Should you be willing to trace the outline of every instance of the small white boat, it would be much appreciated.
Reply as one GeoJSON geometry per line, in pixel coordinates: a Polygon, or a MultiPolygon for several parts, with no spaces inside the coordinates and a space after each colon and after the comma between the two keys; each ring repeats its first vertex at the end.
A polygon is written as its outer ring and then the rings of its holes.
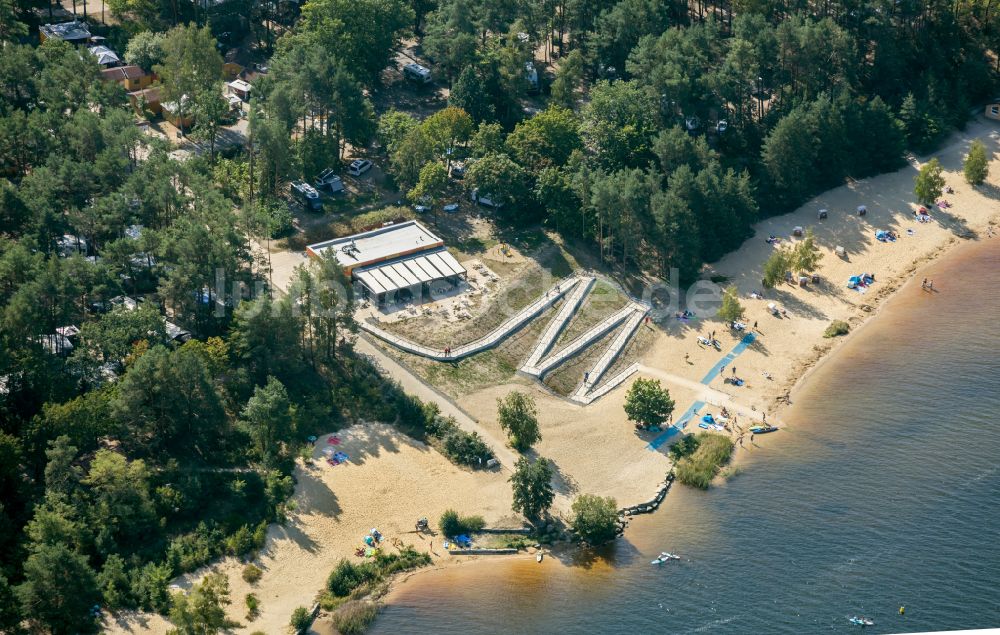
{"type": "Polygon", "coordinates": [[[661,552],[660,556],[652,561],[651,560],[651,564],[657,565],[662,564],[671,560],[679,560],[680,556],[666,552],[661,552]]]}

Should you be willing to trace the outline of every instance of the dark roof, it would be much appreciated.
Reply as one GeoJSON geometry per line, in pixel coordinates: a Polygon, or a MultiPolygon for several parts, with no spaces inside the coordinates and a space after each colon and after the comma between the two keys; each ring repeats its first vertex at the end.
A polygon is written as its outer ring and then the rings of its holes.
{"type": "Polygon", "coordinates": [[[46,24],[39,27],[41,32],[47,36],[68,41],[76,41],[89,39],[91,35],[89,28],[85,23],[78,21],[72,21],[56,24],[46,24]]]}
{"type": "Polygon", "coordinates": [[[145,72],[141,67],[134,65],[127,65],[129,66],[115,67],[101,70],[101,72],[104,79],[112,81],[121,81],[127,79],[137,79],[145,76],[145,72]]]}

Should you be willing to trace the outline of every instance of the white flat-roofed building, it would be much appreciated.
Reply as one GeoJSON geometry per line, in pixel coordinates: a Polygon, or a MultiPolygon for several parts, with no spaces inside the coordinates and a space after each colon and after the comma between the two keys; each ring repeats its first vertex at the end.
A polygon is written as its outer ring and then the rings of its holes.
{"type": "Polygon", "coordinates": [[[401,293],[421,296],[428,291],[431,282],[446,280],[456,283],[467,275],[466,269],[445,249],[443,240],[431,232],[416,220],[390,225],[373,230],[308,246],[306,250],[310,257],[326,257],[332,254],[365,297],[374,298],[381,304],[401,293]]]}

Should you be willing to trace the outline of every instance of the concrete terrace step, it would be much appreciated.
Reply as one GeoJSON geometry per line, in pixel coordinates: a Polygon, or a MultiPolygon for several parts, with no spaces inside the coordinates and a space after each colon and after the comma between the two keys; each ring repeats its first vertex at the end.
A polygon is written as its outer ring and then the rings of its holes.
{"type": "Polygon", "coordinates": [[[622,352],[649,311],[645,306],[632,303],[633,312],[626,322],[625,326],[620,331],[607,349],[588,374],[588,380],[581,384],[574,397],[583,397],[594,387],[598,385],[602,376],[622,352]]]}
{"type": "Polygon", "coordinates": [[[631,303],[625,307],[621,309],[579,336],[559,351],[531,367],[525,367],[520,370],[532,376],[541,377],[566,361],[612,330],[631,316],[635,310],[635,303],[631,303]]]}
{"type": "Polygon", "coordinates": [[[444,350],[421,345],[402,337],[393,334],[379,327],[364,321],[358,323],[359,328],[403,351],[440,361],[451,361],[458,360],[493,347],[551,306],[563,296],[570,293],[581,281],[580,277],[572,276],[559,282],[537,299],[483,337],[461,346],[452,348],[450,355],[445,355],[444,350]]]}
{"type": "Polygon", "coordinates": [[[551,321],[535,346],[522,368],[534,368],[542,358],[549,350],[566,325],[576,312],[584,299],[589,293],[596,279],[592,277],[584,277],[576,286],[556,315],[551,321]]]}
{"type": "Polygon", "coordinates": [[[591,392],[583,394],[579,391],[571,397],[572,400],[583,405],[588,405],[607,394],[616,388],[632,375],[640,370],[640,365],[637,363],[633,363],[610,379],[602,385],[591,392]]]}

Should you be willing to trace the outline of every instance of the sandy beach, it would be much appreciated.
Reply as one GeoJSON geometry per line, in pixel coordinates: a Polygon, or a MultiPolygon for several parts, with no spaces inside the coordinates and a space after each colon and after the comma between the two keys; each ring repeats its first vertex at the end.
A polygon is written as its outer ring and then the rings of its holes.
{"type": "MultiPolygon", "coordinates": [[[[389,542],[395,539],[432,554],[436,563],[463,559],[450,557],[442,546],[443,536],[414,533],[414,522],[421,517],[436,519],[448,508],[479,513],[492,525],[511,523],[518,527],[519,520],[510,517],[511,493],[504,474],[497,472],[473,472],[459,469],[434,450],[399,433],[389,425],[372,423],[354,426],[320,438],[316,446],[312,465],[300,464],[296,469],[297,487],[287,525],[271,525],[264,550],[252,561],[264,571],[262,579],[251,586],[242,579],[243,562],[228,557],[211,568],[229,576],[232,603],[228,610],[229,617],[243,625],[234,632],[285,633],[292,611],[299,606],[311,606],[337,562],[343,557],[354,558],[353,552],[371,528],[376,526],[389,542]],[[260,616],[249,623],[245,618],[244,595],[253,592],[260,598],[260,616]],[[334,467],[325,462],[322,449],[329,446],[350,455],[349,461],[334,467]],[[334,446],[326,441],[333,436],[341,442],[334,446]]],[[[166,633],[171,625],[161,616],[130,614],[106,625],[109,633],[166,633]]],[[[207,572],[202,570],[175,580],[176,585],[187,589],[207,572]]]]}
{"type": "MultiPolygon", "coordinates": [[[[833,320],[848,321],[853,332],[878,313],[878,306],[894,292],[933,293],[909,282],[919,267],[964,240],[997,240],[987,228],[1000,220],[1000,139],[997,123],[976,119],[964,131],[954,134],[940,151],[898,171],[848,184],[819,195],[793,213],[761,221],[741,248],[709,266],[708,275],[723,276],[738,287],[747,325],[757,324],[758,339],[729,364],[746,383],[742,388],[723,383],[722,374],[702,383],[708,373],[745,335],[731,332],[714,315],[683,323],[669,316],[642,329],[653,329],[648,345],[639,355],[640,371],[627,383],[587,407],[555,395],[536,381],[522,377],[461,396],[454,401],[494,438],[504,438],[496,420],[496,399],[515,388],[529,392],[536,399],[543,438],[533,451],[555,462],[561,494],[591,493],[615,497],[620,507],[647,500],[670,467],[666,444],[652,452],[648,446],[655,433],[636,433],[622,411],[626,388],[637,377],[656,377],[672,392],[677,416],[698,400],[707,404],[701,412],[717,412],[722,405],[736,411],[744,423],[768,414],[768,421],[782,426],[780,407],[794,399],[794,386],[806,378],[809,370],[847,338],[825,339],[822,333],[833,320]],[[819,284],[761,289],[761,267],[774,247],[764,240],[772,234],[793,245],[792,229],[797,226],[813,229],[822,254],[819,284]],[[931,210],[931,223],[918,223],[914,217],[913,179],[921,162],[937,157],[944,168],[950,208],[931,210]],[[976,189],[965,183],[960,166],[969,143],[978,137],[993,154],[988,183],[976,189]],[[863,273],[875,274],[876,282],[863,294],[845,287],[849,277],[863,273]],[[722,351],[698,345],[697,336],[714,330],[722,351]],[[894,242],[877,242],[876,230],[892,230],[900,237],[894,242]],[[775,317],[766,308],[773,301],[788,315],[775,317]],[[847,252],[843,259],[833,252],[839,245],[847,252]],[[867,215],[860,217],[855,209],[867,205],[867,215]],[[829,210],[827,219],[818,219],[819,209],[829,210]],[[749,297],[763,290],[762,300],[749,297]]],[[[369,528],[378,527],[385,535],[427,550],[430,545],[411,533],[415,518],[426,516],[434,521],[445,508],[483,515],[490,523],[509,521],[511,495],[506,472],[469,472],[457,468],[436,452],[378,423],[340,430],[341,449],[351,455],[350,463],[333,468],[321,462],[297,468],[296,508],[287,526],[272,526],[265,549],[256,561],[266,573],[252,588],[240,578],[241,563],[229,558],[213,567],[229,575],[233,601],[229,614],[244,625],[238,632],[283,632],[294,607],[311,604],[337,560],[351,554],[369,528]],[[244,618],[243,597],[252,590],[261,599],[262,615],[250,624],[244,618]]],[[[158,616],[132,616],[108,627],[108,633],[164,633],[169,626],[158,616]]],[[[948,280],[934,280],[935,294],[948,295],[948,280]]],[[[435,555],[435,565],[449,565],[462,559],[435,555]]],[[[182,588],[200,576],[191,574],[177,582],[182,588]]]]}

